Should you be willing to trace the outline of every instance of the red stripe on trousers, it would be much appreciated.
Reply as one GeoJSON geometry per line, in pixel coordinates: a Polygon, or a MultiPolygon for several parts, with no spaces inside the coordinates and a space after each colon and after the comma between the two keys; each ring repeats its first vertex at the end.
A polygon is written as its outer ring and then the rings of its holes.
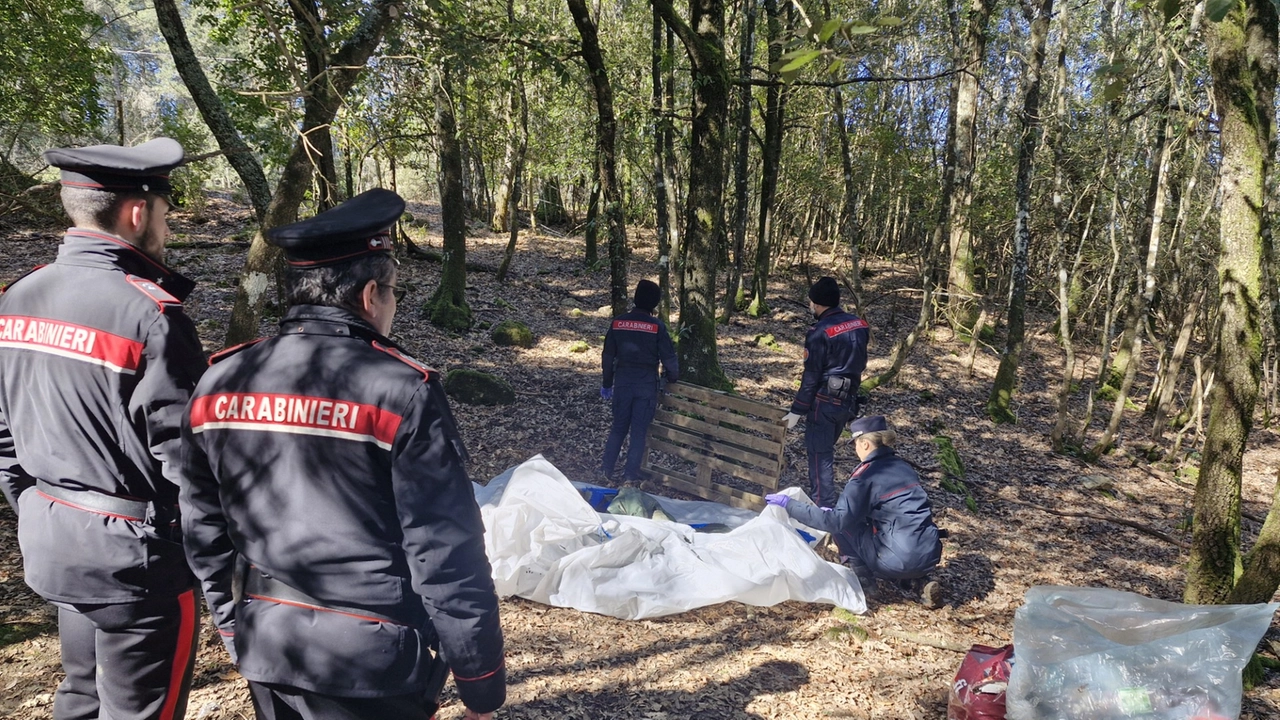
{"type": "Polygon", "coordinates": [[[195,612],[194,590],[190,590],[177,597],[180,608],[180,624],[166,700],[160,714],[161,720],[174,720],[177,703],[181,694],[194,645],[195,612]]]}

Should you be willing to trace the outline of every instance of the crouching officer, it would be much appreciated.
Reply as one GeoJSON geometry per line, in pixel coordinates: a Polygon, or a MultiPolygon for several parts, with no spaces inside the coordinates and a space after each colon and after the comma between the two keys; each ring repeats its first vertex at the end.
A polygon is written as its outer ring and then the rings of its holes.
{"type": "Polygon", "coordinates": [[[646,432],[655,415],[658,395],[658,367],[661,362],[667,382],[678,382],[679,372],[674,346],[664,323],[653,315],[661,299],[661,292],[658,285],[648,280],[640,280],[634,291],[634,310],[614,318],[606,335],[602,355],[602,382],[601,397],[612,402],[612,423],[603,454],[600,472],[606,476],[612,476],[623,443],[629,434],[630,440],[623,478],[630,482],[639,481],[646,456],[646,432]]]}
{"type": "Polygon", "coordinates": [[[866,364],[869,326],[864,320],[840,309],[840,287],[833,278],[824,276],[813,284],[809,292],[810,308],[817,320],[806,335],[804,367],[801,385],[785,419],[788,428],[794,427],[801,417],[805,417],[805,441],[808,459],[808,493],[820,507],[831,507],[837,500],[834,483],[834,447],[844,424],[857,415],[857,394],[866,364]]]}
{"type": "MultiPolygon", "coordinates": [[[[835,508],[821,508],[798,502],[789,502],[789,495],[766,495],[766,503],[782,506],[791,517],[809,526],[831,533],[845,563],[856,572],[867,596],[874,595],[876,577],[899,581],[917,581],[926,578],[942,558],[940,532],[935,523],[930,502],[917,473],[892,447],[897,438],[881,415],[855,420],[850,426],[860,463],[853,471],[835,508]]],[[[907,585],[921,592],[922,603],[930,607],[940,607],[942,593],[939,583],[931,581],[907,585]]]]}
{"type": "Polygon", "coordinates": [[[194,580],[183,556],[177,516],[181,417],[206,363],[196,331],[181,304],[194,285],[162,264],[167,233],[169,171],[183,161],[183,148],[172,139],[160,138],[132,148],[110,145],[46,151],[45,160],[61,170],[61,200],[74,225],[66,234],[55,262],[38,269],[8,287],[0,300],[0,487],[18,515],[18,534],[27,585],[56,606],[64,677],[55,694],[53,716],[57,720],[100,718],[131,720],[182,718],[194,667],[197,620],[194,580]]]}
{"type": "Polygon", "coordinates": [[[277,336],[226,351],[216,358],[194,394],[184,429],[188,483],[181,494],[188,559],[199,578],[220,633],[249,686],[258,718],[426,719],[432,717],[442,682],[451,668],[468,718],[487,718],[505,702],[505,668],[497,599],[484,546],[482,521],[464,466],[465,452],[437,373],[404,354],[387,336],[402,293],[388,231],[405,209],[396,193],[376,188],[305,221],[267,231],[270,241],[285,250],[287,310],[277,336]]]}

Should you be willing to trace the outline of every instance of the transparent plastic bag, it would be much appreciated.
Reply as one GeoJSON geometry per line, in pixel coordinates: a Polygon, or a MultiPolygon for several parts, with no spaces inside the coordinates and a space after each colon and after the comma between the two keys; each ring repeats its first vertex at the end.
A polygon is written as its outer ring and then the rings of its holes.
{"type": "Polygon", "coordinates": [[[1228,720],[1239,716],[1242,691],[1241,673],[1280,604],[1195,606],[1152,599],[1137,594],[1109,589],[1044,586],[1029,589],[1014,621],[1015,658],[1006,696],[1008,720],[1117,720],[1136,717],[1146,720],[1228,720]]]}

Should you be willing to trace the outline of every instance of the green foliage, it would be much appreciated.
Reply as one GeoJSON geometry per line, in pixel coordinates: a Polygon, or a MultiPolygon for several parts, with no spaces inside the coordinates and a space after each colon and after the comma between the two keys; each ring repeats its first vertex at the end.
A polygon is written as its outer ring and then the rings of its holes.
{"type": "Polygon", "coordinates": [[[482,405],[504,405],[513,403],[516,398],[515,392],[511,385],[501,378],[491,374],[465,368],[451,370],[446,376],[444,384],[446,393],[452,398],[463,404],[482,405]]]}
{"type": "Polygon", "coordinates": [[[590,345],[584,341],[574,341],[569,347],[570,352],[577,353],[583,353],[590,350],[590,345]]]}
{"type": "Polygon", "coordinates": [[[442,294],[432,302],[423,305],[423,314],[435,325],[443,329],[455,332],[463,332],[470,328],[472,319],[470,308],[466,305],[456,305],[448,300],[447,294],[442,294]]]}
{"type": "Polygon", "coordinates": [[[494,326],[490,334],[494,343],[500,346],[513,346],[525,348],[531,348],[534,344],[534,338],[530,329],[524,324],[514,320],[505,320],[494,326]]]}
{"type": "Polygon", "coordinates": [[[1119,397],[1119,390],[1115,387],[1109,384],[1106,384],[1099,387],[1095,392],[1095,398],[1098,400],[1108,402],[1113,402],[1119,397]]]}
{"type": "Polygon", "coordinates": [[[937,449],[937,457],[945,473],[949,476],[961,480],[965,477],[966,472],[963,463],[950,437],[939,434],[932,439],[937,449]]]}
{"type": "Polygon", "coordinates": [[[0,128],[21,130],[25,134],[60,135],[82,135],[96,129],[105,116],[101,100],[98,76],[105,75],[112,58],[108,49],[91,44],[88,39],[102,24],[102,19],[86,10],[81,0],[8,0],[0,4],[0,34],[5,40],[0,43],[0,128]]]}
{"type": "Polygon", "coordinates": [[[773,334],[759,334],[755,336],[753,343],[758,347],[765,348],[777,352],[783,352],[783,349],[777,341],[773,334]]]}

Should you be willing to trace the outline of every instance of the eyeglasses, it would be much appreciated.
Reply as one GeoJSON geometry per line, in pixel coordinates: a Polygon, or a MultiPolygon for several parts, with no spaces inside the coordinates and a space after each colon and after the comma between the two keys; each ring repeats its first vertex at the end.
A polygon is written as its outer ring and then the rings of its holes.
{"type": "Polygon", "coordinates": [[[378,283],[379,288],[380,287],[386,288],[391,290],[394,298],[397,302],[402,302],[407,294],[407,289],[393,284],[385,283],[378,283]]]}

